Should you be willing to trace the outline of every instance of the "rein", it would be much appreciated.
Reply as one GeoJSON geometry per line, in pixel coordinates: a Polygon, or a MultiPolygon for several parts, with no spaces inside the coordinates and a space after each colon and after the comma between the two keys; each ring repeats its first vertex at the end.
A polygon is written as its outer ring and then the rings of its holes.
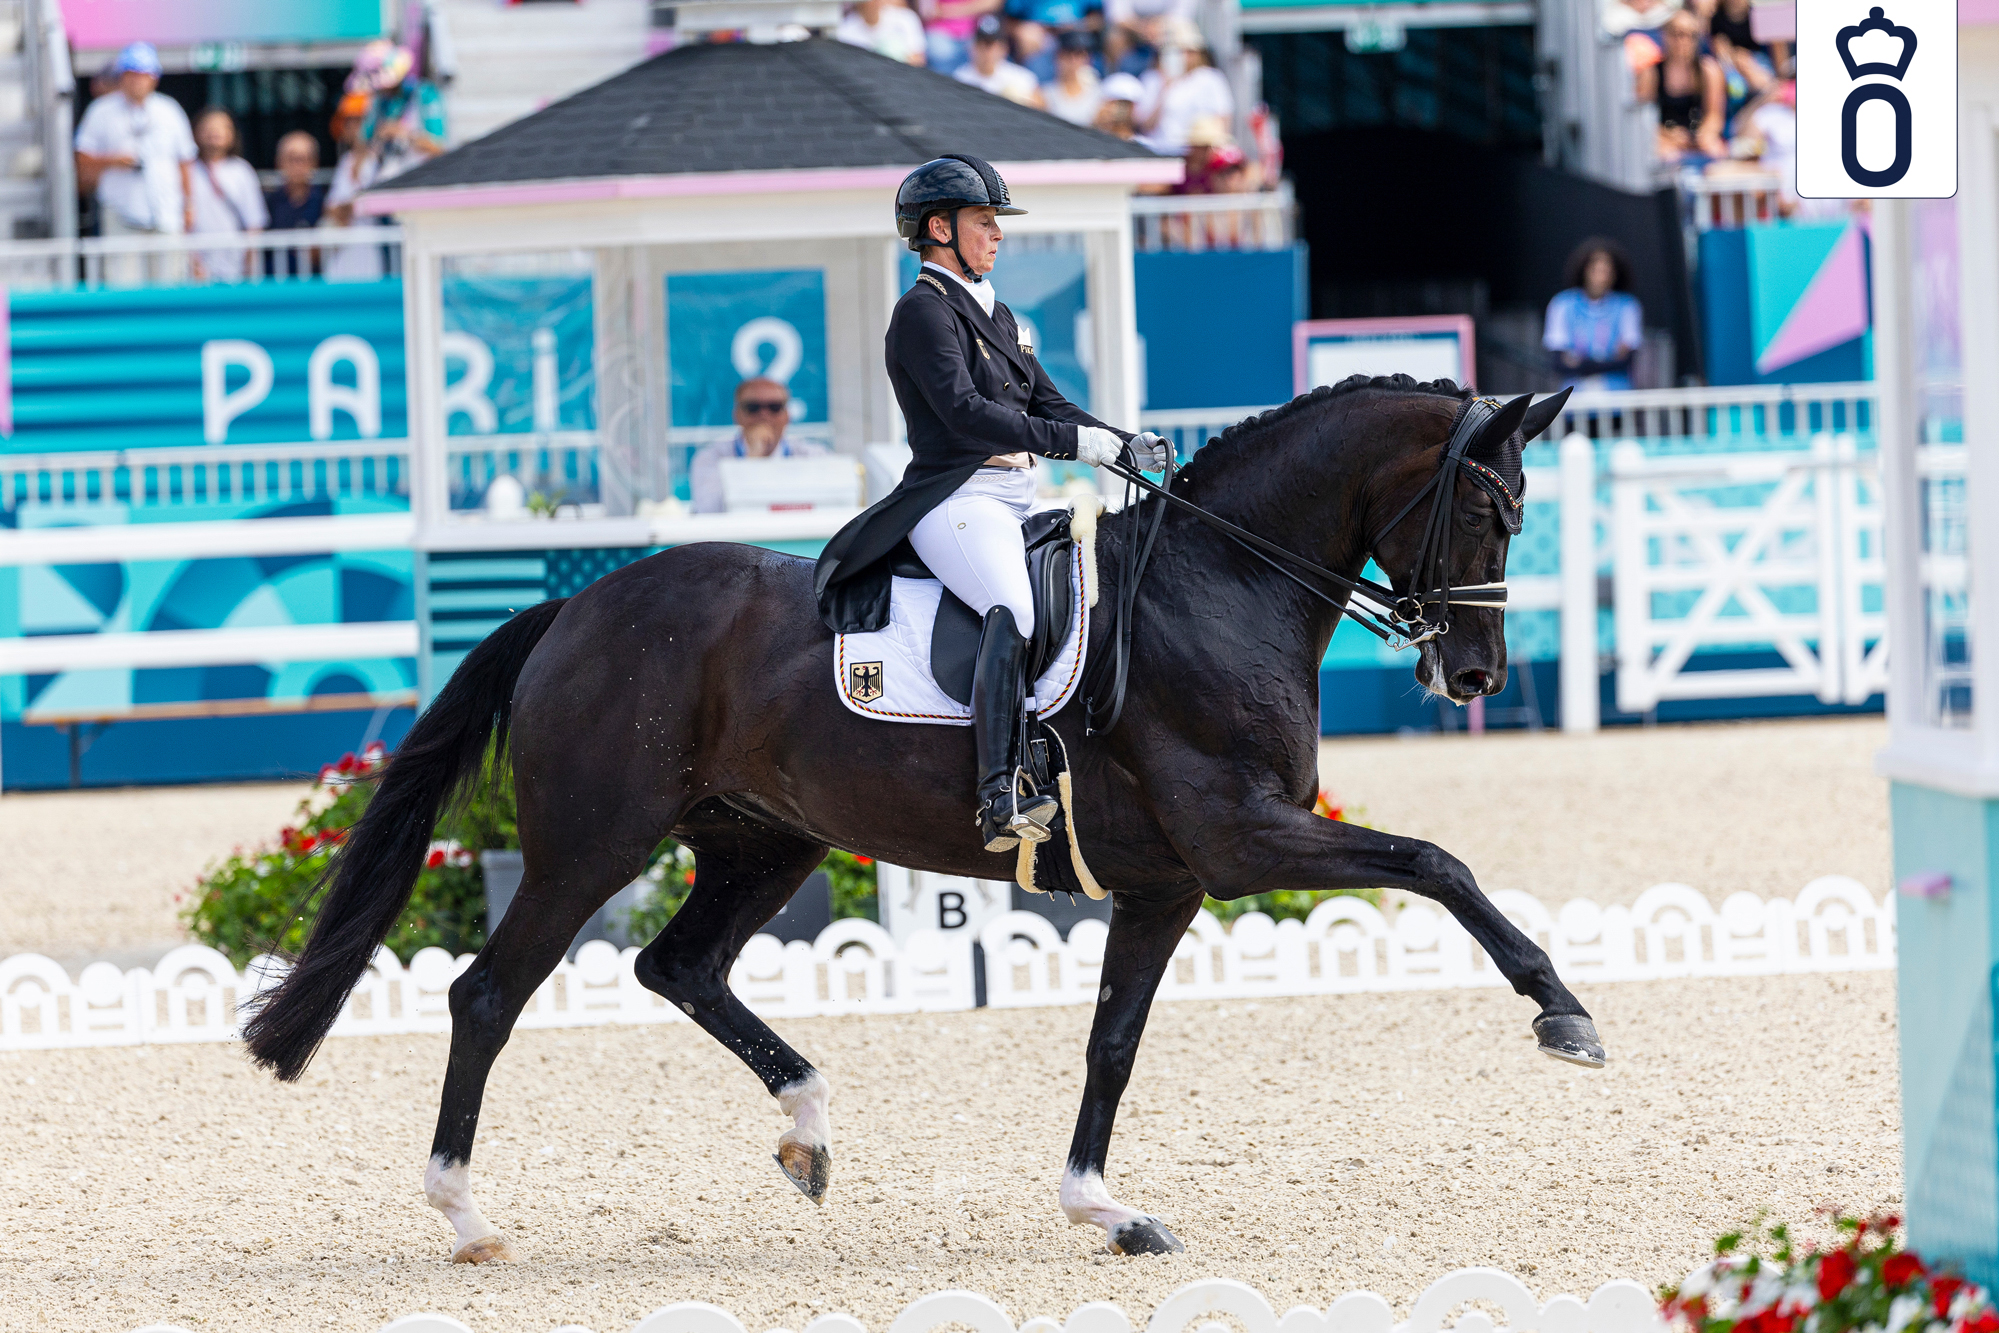
{"type": "MultiPolygon", "coordinates": [[[[1505,581],[1451,586],[1451,487],[1444,483],[1463,467],[1480,467],[1466,457],[1472,443],[1500,409],[1495,400],[1474,396],[1461,407],[1437,471],[1371,539],[1370,554],[1427,495],[1433,498],[1406,597],[1372,581],[1344,576],[1222,518],[1169,491],[1176,471],[1170,463],[1158,485],[1120,461],[1102,465],[1127,483],[1128,506],[1134,489],[1155,495],[1220,532],[1261,561],[1398,651],[1449,633],[1451,604],[1503,609],[1508,601],[1505,581]],[[1281,560],[1344,591],[1345,597],[1336,597],[1280,564],[1281,560]],[[1351,604],[1356,599],[1368,604],[1358,609],[1351,604]]],[[[1109,732],[1121,715],[1128,675],[1136,590],[1148,562],[1167,506],[1162,504],[1124,550],[1109,653],[1093,661],[1085,678],[1086,736],[1109,732]],[[1110,691],[1100,705],[1098,696],[1107,683],[1110,691]]]]}

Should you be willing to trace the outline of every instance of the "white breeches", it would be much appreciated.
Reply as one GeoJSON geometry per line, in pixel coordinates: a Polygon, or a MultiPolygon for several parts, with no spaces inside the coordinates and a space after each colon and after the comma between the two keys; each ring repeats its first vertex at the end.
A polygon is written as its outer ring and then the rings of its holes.
{"type": "Polygon", "coordinates": [[[1025,638],[1034,632],[1034,615],[1021,529],[1037,493],[1034,469],[982,468],[925,516],[912,529],[908,537],[915,552],[946,587],[983,618],[989,609],[1002,604],[1011,610],[1019,633],[1025,638]]]}

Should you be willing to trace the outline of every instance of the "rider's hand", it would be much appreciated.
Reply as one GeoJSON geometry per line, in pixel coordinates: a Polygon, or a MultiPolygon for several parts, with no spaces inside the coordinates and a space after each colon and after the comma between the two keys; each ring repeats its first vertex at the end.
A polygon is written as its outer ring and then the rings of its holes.
{"type": "Polygon", "coordinates": [[[1173,444],[1169,439],[1153,432],[1145,432],[1133,437],[1129,445],[1138,469],[1145,472],[1162,472],[1175,461],[1173,444]]]}
{"type": "Polygon", "coordinates": [[[1123,443],[1117,435],[1107,428],[1078,425],[1077,460],[1092,466],[1098,466],[1115,461],[1123,448],[1123,443]]]}

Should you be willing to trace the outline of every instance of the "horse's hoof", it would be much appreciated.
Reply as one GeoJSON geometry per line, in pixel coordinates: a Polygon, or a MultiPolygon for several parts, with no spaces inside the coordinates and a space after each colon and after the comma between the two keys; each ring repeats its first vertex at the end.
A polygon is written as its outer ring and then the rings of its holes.
{"type": "Polygon", "coordinates": [[[1142,1217],[1120,1224],[1109,1232],[1108,1244],[1111,1251],[1121,1255],[1134,1255],[1184,1253],[1186,1247],[1170,1231],[1161,1220],[1155,1217],[1142,1217]]]}
{"type": "Polygon", "coordinates": [[[1580,1015],[1544,1015],[1537,1018],[1532,1025],[1538,1040],[1538,1050],[1542,1053],[1567,1062],[1586,1067],[1600,1069],[1606,1065],[1606,1055],[1592,1021],[1588,1017],[1580,1015]]]}
{"type": "Polygon", "coordinates": [[[492,1262],[510,1262],[516,1260],[516,1256],[508,1239],[499,1233],[466,1243],[453,1254],[453,1264],[482,1264],[492,1262]]]}
{"type": "Polygon", "coordinates": [[[814,1204],[823,1206],[830,1182],[831,1153],[823,1146],[789,1141],[781,1143],[774,1159],[789,1180],[814,1204]]]}

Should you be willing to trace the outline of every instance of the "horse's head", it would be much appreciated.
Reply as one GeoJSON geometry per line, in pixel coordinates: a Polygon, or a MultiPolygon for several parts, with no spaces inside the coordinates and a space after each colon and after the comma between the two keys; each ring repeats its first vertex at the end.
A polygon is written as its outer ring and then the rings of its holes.
{"type": "MultiPolygon", "coordinates": [[[[1466,444],[1461,462],[1446,475],[1453,428],[1462,411],[1438,416],[1443,426],[1435,443],[1399,456],[1392,477],[1380,491],[1386,498],[1385,512],[1375,522],[1399,514],[1376,539],[1372,554],[1400,596],[1420,599],[1442,585],[1460,589],[1504,582],[1510,536],[1519,531],[1524,513],[1523,447],[1555,421],[1568,396],[1566,392],[1536,405],[1525,395],[1498,409],[1466,444]],[[1423,489],[1433,481],[1441,487],[1422,497],[1423,489]]],[[[1425,601],[1422,613],[1438,631],[1421,643],[1414,675],[1421,686],[1460,704],[1502,691],[1508,678],[1503,606],[1478,604],[1476,593],[1443,606],[1425,601]]]]}

